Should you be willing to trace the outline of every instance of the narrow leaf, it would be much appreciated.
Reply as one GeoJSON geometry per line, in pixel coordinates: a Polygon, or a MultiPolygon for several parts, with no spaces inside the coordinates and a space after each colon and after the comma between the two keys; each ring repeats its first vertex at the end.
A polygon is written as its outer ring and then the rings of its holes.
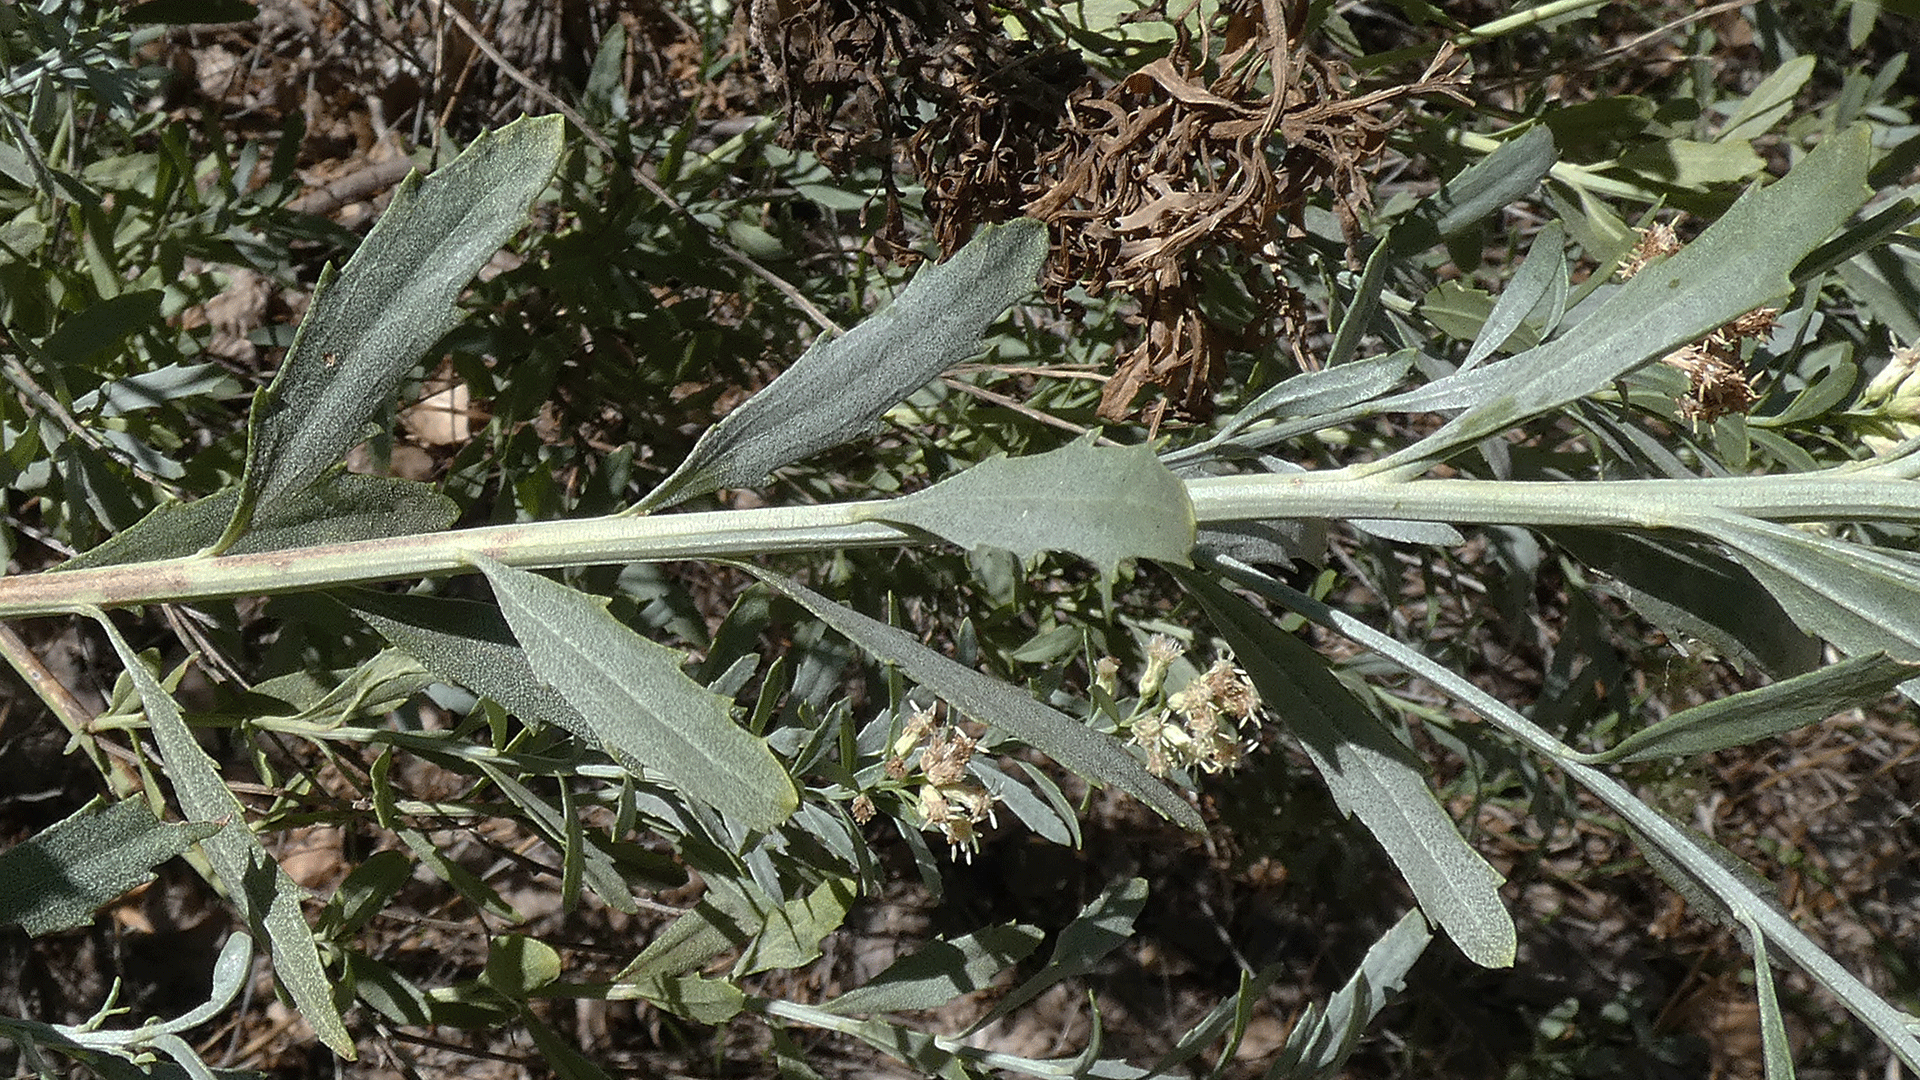
{"type": "Polygon", "coordinates": [[[993,926],[949,941],[937,940],[898,960],[868,982],[820,1006],[824,1011],[840,1014],[899,1012],[943,1007],[966,994],[988,986],[997,974],[1022,960],[1038,946],[1044,935],[1036,927],[1012,923],[993,926]]]}
{"type": "Polygon", "coordinates": [[[1051,956],[1043,969],[1008,993],[994,1007],[972,1024],[968,1031],[976,1031],[1023,1006],[1057,983],[1091,973],[1101,959],[1126,942],[1133,932],[1133,926],[1146,901],[1149,886],[1144,878],[1133,878],[1110,887],[1083,908],[1058,937],[1051,956]]]}
{"type": "MultiPolygon", "coordinates": [[[[1840,541],[1795,528],[1727,513],[1712,514],[1697,528],[1730,548],[1741,563],[1759,579],[1801,627],[1856,657],[1883,651],[1898,660],[1920,661],[1920,556],[1840,541]]],[[[1920,680],[1909,680],[1901,689],[1910,697],[1920,697],[1920,680]]]]}
{"type": "Polygon", "coordinates": [[[160,823],[143,799],[129,798],[103,810],[97,798],[68,817],[0,853],[0,925],[17,924],[35,937],[87,924],[96,909],[153,878],[152,868],[218,831],[221,825],[210,823],[160,823]]]}
{"type": "Polygon", "coordinates": [[[1423,201],[1416,211],[1417,218],[1430,224],[1433,232],[1423,237],[1407,231],[1403,244],[1423,247],[1431,243],[1431,235],[1450,236],[1493,215],[1534,189],[1554,165],[1557,154],[1554,137],[1546,126],[1537,126],[1495,149],[1489,156],[1448,180],[1440,190],[1423,201]]]}
{"type": "Polygon", "coordinates": [[[1109,582],[1122,559],[1145,558],[1187,566],[1195,535],[1194,514],[1184,485],[1160,463],[1148,446],[1100,447],[1079,440],[1047,453],[1014,459],[997,456],[923,491],[875,505],[862,516],[923,529],[970,550],[982,547],[1002,548],[1025,560],[1043,550],[1070,551],[1090,561],[1109,582]]]}
{"type": "Polygon", "coordinates": [[[1536,232],[1527,256],[1499,296],[1461,366],[1469,369],[1490,356],[1518,330],[1529,313],[1552,293],[1557,283],[1564,290],[1567,277],[1564,249],[1565,239],[1564,226],[1556,219],[1536,232]]]}
{"type": "Polygon", "coordinates": [[[1790,679],[1693,707],[1629,736],[1611,749],[1586,759],[1593,763],[1646,760],[1653,758],[1697,754],[1745,744],[1806,725],[1882,698],[1902,683],[1920,676],[1920,663],[1895,660],[1882,653],[1854,657],[1790,679]]]}
{"type": "MultiPolygon", "coordinates": [[[[458,514],[457,505],[425,484],[399,479],[344,473],[325,477],[257,512],[251,530],[224,553],[237,554],[292,549],[438,531],[448,527],[458,514]]],[[[240,491],[231,488],[188,504],[164,503],[115,536],[55,568],[65,571],[189,556],[215,545],[232,517],[240,491]]]]}
{"type": "Polygon", "coordinates": [[[200,842],[213,868],[252,930],[255,941],[266,941],[276,976],[321,1041],[340,1056],[352,1060],[356,1051],[332,998],[333,981],[322,964],[314,938],[301,909],[302,889],[279,867],[246,823],[246,813],[186,724],[178,706],[104,613],[88,611],[108,636],[139,693],[182,810],[192,819],[224,823],[225,827],[200,842]]]}
{"type": "Polygon", "coordinates": [[[1760,1015],[1763,1057],[1766,1080],[1793,1080],[1795,1073],[1790,1045],[1772,974],[1772,966],[1767,952],[1765,935],[1755,919],[1742,919],[1753,956],[1754,970],[1754,990],[1760,1015]]]}
{"type": "Polygon", "coordinates": [[[1339,633],[1442,690],[1533,751],[1558,762],[1569,778],[1590,791],[1623,819],[1644,842],[1642,850],[1654,850],[1678,867],[1726,913],[1756,925],[1764,936],[1865,1022],[1909,1068],[1920,1069],[1920,1042],[1907,1026],[1910,1018],[1851,975],[1779,909],[1771,888],[1753,884],[1751,872],[1732,871],[1705,843],[1638,798],[1610,776],[1582,763],[1565,745],[1464,678],[1412,648],[1249,567],[1227,563],[1222,566],[1237,581],[1317,623],[1339,633]]]}
{"type": "Polygon", "coordinates": [[[1504,879],[1467,843],[1427,785],[1418,761],[1329,671],[1322,657],[1236,596],[1198,574],[1180,574],[1182,582],[1207,613],[1269,706],[1296,734],[1342,810],[1358,817],[1381,845],[1412,888],[1421,905],[1471,961],[1487,967],[1511,966],[1517,945],[1516,929],[1497,892],[1504,879]]]}
{"type": "Polygon", "coordinates": [[[1031,292],[1048,244],[1046,228],[1037,221],[1025,219],[983,229],[946,263],[924,268],[888,307],[839,338],[818,340],[793,366],[703,435],[682,465],[639,504],[637,510],[656,510],[720,488],[759,485],[773,470],[849,440],[867,430],[886,411],[947,368],[978,350],[983,331],[1007,309],[1031,292]]]}
{"type": "Polygon", "coordinates": [[[1117,740],[1036,701],[1024,691],[962,665],[926,647],[907,633],[842,606],[795,582],[755,567],[744,567],[767,584],[797,602],[874,657],[893,664],[961,712],[978,721],[995,726],[1086,779],[1117,787],[1185,828],[1203,830],[1204,822],[1189,804],[1148,772],[1117,740]]]}
{"type": "Polygon", "coordinates": [[[1357,1036],[1387,1003],[1389,996],[1403,987],[1408,972],[1432,939],[1424,916],[1417,910],[1408,913],[1374,943],[1347,984],[1328,1003],[1327,1008],[1310,1022],[1298,1024],[1290,1034],[1280,1059],[1268,1074],[1302,1078],[1336,1076],[1357,1043],[1357,1036]]]}
{"type": "Polygon", "coordinates": [[[598,731],[608,732],[644,766],[661,774],[686,797],[711,805],[745,828],[765,832],[783,823],[799,803],[792,781],[765,743],[734,723],[729,702],[693,681],[682,670],[683,655],[640,636],[607,613],[604,601],[531,573],[474,554],[469,559],[486,575],[536,675],[560,693],[598,731]]]}
{"type": "Polygon", "coordinates": [[[1715,138],[1719,141],[1749,141],[1765,134],[1785,116],[1799,93],[1813,74],[1817,58],[1809,54],[1789,60],[1764,78],[1744,99],[1715,138]]]}
{"type": "Polygon", "coordinates": [[[476,139],[459,157],[422,182],[416,173],[401,184],[385,214],[338,274],[324,272],[283,364],[270,386],[255,401],[242,497],[225,538],[230,542],[249,526],[254,509],[310,485],[365,436],[364,425],[391,401],[400,378],[459,320],[453,303],[470,279],[524,223],[529,207],[548,183],[562,152],[564,127],[560,116],[525,118],[476,139]]]}
{"type": "Polygon", "coordinates": [[[1747,191],[1717,222],[1679,253],[1631,279],[1587,317],[1560,337],[1501,364],[1459,373],[1381,404],[1410,411],[1448,407],[1462,399],[1475,406],[1428,437],[1376,464],[1381,469],[1431,460],[1543,412],[1603,388],[1640,365],[1790,291],[1789,276],[1796,264],[1849,218],[1866,198],[1865,173],[1871,158],[1867,128],[1862,124],[1828,138],[1780,181],[1747,191]]]}

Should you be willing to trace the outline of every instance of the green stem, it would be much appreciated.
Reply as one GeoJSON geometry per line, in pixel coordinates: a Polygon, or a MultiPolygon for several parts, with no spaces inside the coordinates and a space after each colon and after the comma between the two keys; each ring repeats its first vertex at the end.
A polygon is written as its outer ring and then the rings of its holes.
{"type": "MultiPolygon", "coordinates": [[[[884,501],[819,506],[579,520],[503,526],[244,555],[184,558],[0,579],[0,618],[60,613],[82,606],[117,607],[156,602],[295,592],[354,584],[470,572],[469,556],[478,553],[526,569],[685,559],[709,559],[926,543],[926,535],[868,519],[885,514],[884,501]]],[[[1600,482],[1512,482],[1447,479],[1404,481],[1337,471],[1205,478],[1187,484],[1198,523],[1284,519],[1374,519],[1531,526],[1573,526],[1710,531],[1701,511],[1722,510],[1773,521],[1857,520],[1920,521],[1920,485],[1888,469],[1846,467],[1817,473],[1780,476],[1600,482]]]]}

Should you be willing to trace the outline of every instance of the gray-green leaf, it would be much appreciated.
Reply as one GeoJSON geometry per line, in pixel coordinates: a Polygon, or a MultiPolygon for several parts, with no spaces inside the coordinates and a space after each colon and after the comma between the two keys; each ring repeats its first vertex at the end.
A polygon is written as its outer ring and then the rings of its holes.
{"type": "Polygon", "coordinates": [[[310,307],[273,382],[255,399],[242,498],[224,538],[229,543],[249,526],[254,509],[309,486],[365,436],[364,425],[391,402],[399,380],[459,319],[453,303],[471,278],[525,222],[528,209],[548,183],[563,149],[564,123],[558,115],[522,119],[478,138],[455,160],[422,181],[416,173],[401,184],[385,214],[338,274],[323,272],[310,307]]]}
{"type": "Polygon", "coordinates": [[[513,569],[481,555],[468,558],[487,576],[535,674],[559,692],[597,730],[616,730],[620,745],[631,747],[639,763],[663,776],[686,797],[711,805],[745,828],[765,832],[783,823],[799,803],[792,780],[764,742],[742,729],[732,718],[729,702],[689,678],[681,668],[682,654],[642,637],[607,613],[605,602],[530,572],[513,569]]]}
{"type": "Polygon", "coordinates": [[[1895,660],[1882,653],[1855,657],[1790,679],[1693,707],[1625,738],[1611,749],[1586,759],[1594,763],[1645,760],[1653,758],[1697,754],[1745,744],[1806,725],[1884,697],[1903,682],[1920,676],[1920,663],[1895,660]]]}
{"type": "Polygon", "coordinates": [[[1194,513],[1183,484],[1145,447],[1101,447],[1080,440],[1044,454],[1012,459],[997,456],[921,492],[875,505],[862,516],[916,527],[967,548],[994,547],[1025,558],[1044,550],[1068,550],[1089,560],[1109,582],[1121,560],[1141,557],[1188,566],[1195,535],[1194,513]]]}
{"type": "Polygon", "coordinates": [[[1396,740],[1330,671],[1317,653],[1235,596],[1201,575],[1182,573],[1180,579],[1204,609],[1258,689],[1264,702],[1295,732],[1341,809],[1360,818],[1407,880],[1421,906],[1470,960],[1487,967],[1511,966],[1517,946],[1516,929],[1497,892],[1504,879],[1464,839],[1431,792],[1412,753],[1396,740]]]}
{"type": "Polygon", "coordinates": [[[869,428],[888,409],[953,364],[978,350],[984,328],[1032,290],[1048,245],[1045,225],[1023,219],[984,229],[946,263],[924,268],[889,306],[841,337],[817,341],[791,368],[705,433],[684,462],[640,503],[637,510],[656,510],[720,488],[759,485],[773,470],[853,438],[869,428]]]}
{"type": "Polygon", "coordinates": [[[1460,373],[1381,404],[1407,411],[1473,406],[1432,435],[1382,460],[1379,469],[1429,460],[1607,386],[1641,364],[1788,293],[1796,264],[1846,221],[1867,197],[1865,177],[1871,158],[1867,127],[1862,124],[1828,138],[1779,182],[1747,191],[1720,219],[1680,253],[1632,278],[1592,314],[1560,337],[1505,362],[1460,373]]]}
{"type": "Polygon", "coordinates": [[[820,1006],[825,1011],[838,1014],[879,1013],[938,1008],[987,985],[1000,972],[1022,960],[1036,948],[1044,936],[1036,927],[1013,923],[988,927],[949,941],[937,940],[898,960],[868,982],[820,1006]]]}
{"type": "Polygon", "coordinates": [[[221,829],[219,823],[161,823],[142,799],[130,798],[103,810],[97,798],[72,815],[0,853],[0,925],[18,924],[34,937],[83,925],[90,920],[94,910],[152,878],[152,868],[221,829]]]}
{"type": "Polygon", "coordinates": [[[87,611],[109,638],[138,691],[182,810],[193,819],[221,823],[226,827],[200,841],[211,865],[253,931],[254,940],[267,943],[276,976],[321,1041],[341,1057],[354,1059],[356,1050],[332,997],[333,981],[322,964],[316,943],[301,908],[303,890],[276,863],[247,824],[245,810],[194,737],[176,703],[103,611],[87,611]]]}

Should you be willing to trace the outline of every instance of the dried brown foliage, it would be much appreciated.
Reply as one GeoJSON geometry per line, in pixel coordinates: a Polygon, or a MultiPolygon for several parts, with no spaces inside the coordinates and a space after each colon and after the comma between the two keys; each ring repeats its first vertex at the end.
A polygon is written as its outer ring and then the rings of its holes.
{"type": "Polygon", "coordinates": [[[1025,20],[1027,40],[1010,40],[990,13],[927,0],[908,9],[866,0],[759,0],[755,23],[770,75],[788,97],[790,138],[809,138],[824,161],[844,166],[852,153],[890,160],[902,151],[927,189],[926,207],[943,250],[952,252],[982,224],[1028,213],[1051,224],[1055,243],[1047,281],[1056,298],[1078,285],[1094,295],[1117,289],[1135,297],[1141,336],[1118,357],[1098,411],[1109,420],[1128,418],[1146,386],[1164,391],[1143,416],[1147,422],[1207,416],[1228,349],[1259,350],[1284,337],[1307,367],[1303,300],[1277,273],[1285,239],[1299,234],[1306,205],[1324,194],[1354,247],[1369,198],[1369,169],[1402,114],[1391,107],[1421,95],[1461,98],[1462,78],[1448,49],[1416,80],[1361,93],[1349,68],[1310,52],[1300,33],[1308,5],[1298,0],[1239,0],[1197,26],[1163,6],[1145,12],[1177,28],[1171,50],[1111,85],[1101,85],[1060,42],[1047,43],[1044,24],[1025,20]],[[1222,266],[1245,283],[1263,317],[1225,327],[1203,309],[1202,265],[1222,266]]]}

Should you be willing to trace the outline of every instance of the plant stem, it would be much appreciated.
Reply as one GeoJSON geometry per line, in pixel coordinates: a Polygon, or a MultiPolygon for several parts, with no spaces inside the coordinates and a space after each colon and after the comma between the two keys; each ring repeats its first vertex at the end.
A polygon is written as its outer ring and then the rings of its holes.
{"type": "MultiPolygon", "coordinates": [[[[0,618],[64,612],[79,606],[117,607],[154,602],[295,592],[352,584],[464,573],[476,552],[523,569],[635,562],[721,558],[927,543],[927,535],[871,520],[885,514],[885,501],[520,524],[243,555],[193,557],[0,579],[0,618]]],[[[1403,481],[1336,471],[1209,478],[1190,481],[1187,488],[1198,523],[1296,518],[1400,520],[1531,526],[1585,526],[1711,532],[1704,510],[1728,511],[1770,521],[1859,520],[1920,521],[1920,484],[1886,469],[1845,467],[1818,473],[1757,477],[1599,482],[1512,482],[1448,479],[1403,481]]]]}

